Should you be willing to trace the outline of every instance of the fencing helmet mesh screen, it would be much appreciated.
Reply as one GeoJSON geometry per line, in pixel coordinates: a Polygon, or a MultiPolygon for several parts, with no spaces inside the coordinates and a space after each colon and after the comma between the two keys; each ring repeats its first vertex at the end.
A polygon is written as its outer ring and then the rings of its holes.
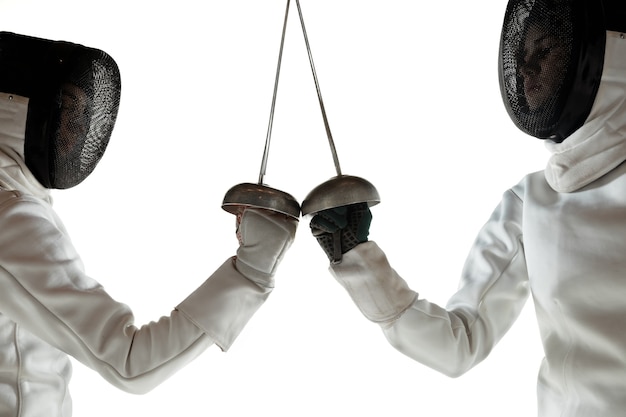
{"type": "Polygon", "coordinates": [[[83,181],[94,169],[107,147],[116,119],[120,101],[121,83],[118,67],[112,58],[103,51],[66,42],[52,41],[8,33],[0,33],[0,91],[21,95],[29,98],[29,104],[24,151],[26,164],[41,184],[48,188],[64,189],[72,187],[83,181]]]}
{"type": "Polygon", "coordinates": [[[581,0],[510,0],[507,7],[501,35],[499,69],[501,91],[507,111],[515,123],[522,131],[542,139],[549,138],[559,142],[563,140],[584,123],[591,109],[602,73],[605,39],[605,28],[601,2],[581,0]]]}

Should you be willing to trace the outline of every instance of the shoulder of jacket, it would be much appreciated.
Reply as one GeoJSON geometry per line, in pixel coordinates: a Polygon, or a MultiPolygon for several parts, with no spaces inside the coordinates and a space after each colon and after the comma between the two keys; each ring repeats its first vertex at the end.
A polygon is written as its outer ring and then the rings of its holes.
{"type": "Polygon", "coordinates": [[[545,178],[545,174],[543,170],[535,172],[526,175],[514,186],[507,191],[507,192],[511,193],[516,196],[519,200],[523,202],[528,192],[534,189],[540,188],[544,188],[549,187],[545,178]]]}
{"type": "Polygon", "coordinates": [[[17,204],[28,204],[32,207],[37,206],[41,206],[42,207],[46,205],[45,201],[30,194],[22,192],[18,190],[7,190],[0,187],[0,209],[4,209],[10,206],[17,204]]]}
{"type": "Polygon", "coordinates": [[[16,190],[5,190],[1,188],[0,189],[0,206],[1,206],[10,201],[20,197],[22,196],[22,193],[16,190]]]}

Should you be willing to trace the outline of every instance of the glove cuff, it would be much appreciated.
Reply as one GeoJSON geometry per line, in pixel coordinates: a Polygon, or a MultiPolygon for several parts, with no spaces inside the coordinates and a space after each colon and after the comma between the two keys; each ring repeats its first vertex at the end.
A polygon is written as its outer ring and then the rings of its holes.
{"type": "Polygon", "coordinates": [[[331,265],[330,270],[332,274],[347,291],[354,302],[364,315],[371,321],[384,325],[391,323],[400,317],[414,302],[418,295],[408,287],[407,283],[392,269],[384,253],[372,240],[359,245],[352,250],[344,254],[342,263],[331,265]]]}
{"type": "Polygon", "coordinates": [[[177,309],[196,325],[211,337],[214,341],[223,351],[227,351],[249,320],[269,296],[271,289],[260,287],[237,271],[234,264],[234,258],[230,258],[208,279],[196,290],[177,306],[177,309]]]}
{"type": "Polygon", "coordinates": [[[241,240],[241,244],[237,251],[235,262],[236,268],[241,274],[261,287],[273,289],[273,277],[286,252],[293,242],[298,224],[298,220],[290,218],[284,215],[264,210],[246,209],[242,216],[238,231],[241,240]]]}

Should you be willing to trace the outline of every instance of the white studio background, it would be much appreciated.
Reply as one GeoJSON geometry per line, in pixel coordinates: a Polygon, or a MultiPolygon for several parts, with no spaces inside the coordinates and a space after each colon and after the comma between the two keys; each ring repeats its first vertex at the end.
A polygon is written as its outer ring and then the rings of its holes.
{"type": "MultiPolygon", "coordinates": [[[[257,182],[267,127],[285,4],[285,0],[179,1],[0,0],[0,30],[70,41],[105,50],[115,58],[122,72],[123,96],[118,122],[107,153],[93,175],[76,189],[54,192],[55,206],[67,226],[91,276],[100,281],[114,298],[131,306],[140,325],[165,315],[236,250],[235,218],[220,208],[224,193],[236,183],[257,182]]],[[[374,218],[370,235],[386,252],[394,267],[421,296],[443,305],[454,292],[468,248],[504,192],[529,172],[542,169],[548,155],[540,141],[521,134],[508,118],[501,101],[497,77],[498,38],[506,0],[437,2],[352,0],[300,0],[321,86],[343,173],[365,177],[377,186],[383,202],[372,209],[374,218]]],[[[535,385],[541,354],[532,303],[488,359],[460,379],[449,379],[403,356],[388,345],[379,329],[361,316],[344,291],[327,272],[327,260],[308,231],[308,219],[302,219],[295,243],[278,271],[274,293],[226,354],[215,347],[150,393],[139,397],[114,389],[94,372],[76,362],[72,387],[75,416],[319,416],[432,415],[532,416],[536,414],[535,385]]],[[[313,187],[335,175],[295,5],[292,1],[265,183],[290,193],[301,201],[313,187]]]]}

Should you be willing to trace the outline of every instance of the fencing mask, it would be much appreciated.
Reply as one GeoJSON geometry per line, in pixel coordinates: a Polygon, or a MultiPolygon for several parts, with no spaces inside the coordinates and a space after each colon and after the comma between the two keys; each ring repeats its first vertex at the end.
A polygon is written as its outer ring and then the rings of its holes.
{"type": "Polygon", "coordinates": [[[79,184],[91,173],[101,158],[109,141],[118,112],[121,88],[121,82],[118,67],[111,57],[102,51],[67,42],[45,40],[6,32],[0,32],[0,91],[29,98],[24,148],[25,163],[40,183],[47,188],[66,189],[79,184]]]}
{"type": "Polygon", "coordinates": [[[514,123],[524,132],[538,138],[561,142],[582,125],[590,113],[602,75],[607,30],[619,30],[613,26],[624,22],[624,9],[623,0],[510,0],[507,6],[500,43],[499,73],[502,96],[507,110],[514,123]]]}

